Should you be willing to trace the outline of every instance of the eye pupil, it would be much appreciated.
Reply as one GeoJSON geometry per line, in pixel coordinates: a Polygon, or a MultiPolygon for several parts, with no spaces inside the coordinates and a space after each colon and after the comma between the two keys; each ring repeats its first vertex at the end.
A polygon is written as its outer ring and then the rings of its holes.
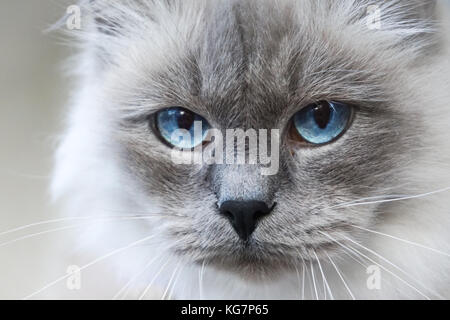
{"type": "Polygon", "coordinates": [[[319,103],[314,109],[314,119],[316,123],[320,129],[326,129],[330,121],[332,111],[328,103],[319,103]]]}
{"type": "Polygon", "coordinates": [[[189,113],[182,111],[179,115],[177,119],[177,123],[179,128],[182,129],[190,130],[194,124],[195,119],[195,115],[193,113],[189,113]]]}
{"type": "Polygon", "coordinates": [[[343,134],[347,128],[352,117],[353,109],[348,105],[344,103],[323,101],[305,107],[294,116],[292,130],[293,137],[298,139],[302,142],[306,142],[317,145],[325,144],[333,141],[343,134]]]}
{"type": "Polygon", "coordinates": [[[184,149],[191,149],[202,143],[207,135],[207,133],[210,128],[209,123],[201,116],[186,109],[179,107],[172,107],[158,112],[155,116],[157,130],[160,138],[171,146],[184,149]],[[198,121],[201,126],[195,126],[198,121]],[[201,130],[196,133],[196,129],[201,130]]]}

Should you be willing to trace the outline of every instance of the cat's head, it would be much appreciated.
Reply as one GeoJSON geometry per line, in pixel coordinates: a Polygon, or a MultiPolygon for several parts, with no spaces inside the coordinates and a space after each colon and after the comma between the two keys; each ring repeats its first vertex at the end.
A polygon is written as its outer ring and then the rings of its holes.
{"type": "MultiPolygon", "coordinates": [[[[422,85],[413,75],[439,50],[439,37],[433,33],[434,1],[304,0],[271,1],[227,0],[158,1],[142,0],[132,2],[88,1],[83,6],[83,30],[77,31],[82,40],[82,85],[85,92],[72,125],[85,135],[84,145],[94,145],[104,151],[104,157],[96,160],[96,176],[101,180],[103,167],[115,166],[130,182],[123,195],[143,208],[154,206],[162,217],[155,231],[171,253],[191,262],[202,263],[247,274],[269,274],[303,261],[335,254],[341,247],[333,240],[344,241],[342,236],[359,237],[357,226],[368,227],[380,213],[377,197],[402,191],[411,160],[417,158],[427,124],[422,113],[428,100],[422,92],[422,85]],[[180,141],[170,138],[171,130],[179,127],[189,129],[195,119],[223,134],[229,129],[268,129],[269,151],[273,139],[279,139],[279,149],[272,155],[278,170],[268,175],[261,174],[262,163],[250,164],[176,164],[172,148],[180,141]],[[361,198],[371,198],[372,204],[354,206],[361,198]],[[271,129],[278,129],[279,135],[271,136],[271,129]]],[[[212,145],[201,138],[190,147],[212,145]]],[[[82,139],[74,133],[70,140],[82,139]]],[[[109,175],[105,180],[116,183],[109,175]]]]}

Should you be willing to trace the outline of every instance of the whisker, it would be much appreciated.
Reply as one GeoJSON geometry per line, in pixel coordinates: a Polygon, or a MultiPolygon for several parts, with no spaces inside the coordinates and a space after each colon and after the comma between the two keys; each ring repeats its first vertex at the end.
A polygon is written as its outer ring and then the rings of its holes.
{"type": "Polygon", "coordinates": [[[130,215],[131,214],[137,216],[153,216],[158,217],[179,218],[184,218],[188,217],[185,214],[175,213],[172,212],[168,214],[162,213],[149,212],[139,211],[135,211],[125,210],[127,211],[122,210],[104,209],[99,209],[99,211],[114,213],[130,215]]]}
{"type": "Polygon", "coordinates": [[[157,217],[166,217],[162,214],[149,214],[147,215],[135,215],[113,216],[96,216],[76,217],[72,217],[56,219],[41,221],[13,228],[14,229],[7,230],[0,233],[0,236],[2,236],[19,231],[38,226],[55,223],[83,220],[97,220],[110,219],[133,218],[142,219],[146,218],[157,217]]]}
{"type": "MultiPolygon", "coordinates": [[[[296,247],[296,250],[299,256],[301,257],[302,261],[302,300],[306,299],[305,298],[305,270],[306,266],[305,261],[303,257],[300,253],[298,249],[296,247]]],[[[297,272],[298,274],[298,270],[296,268],[297,272]]]]}
{"type": "Polygon", "coordinates": [[[178,274],[175,279],[174,284],[173,282],[172,288],[169,294],[167,299],[170,300],[172,299],[173,293],[175,288],[182,273],[183,269],[181,268],[180,267],[180,272],[178,272],[178,274]]]}
{"type": "Polygon", "coordinates": [[[329,209],[334,208],[339,208],[344,207],[344,208],[357,206],[375,204],[394,202],[414,199],[426,197],[433,195],[450,191],[450,187],[446,187],[448,188],[445,188],[434,191],[421,194],[402,197],[395,198],[391,199],[382,200],[365,202],[355,203],[347,205],[338,205],[340,204],[330,207],[329,208],[329,209]]]}
{"type": "Polygon", "coordinates": [[[200,300],[203,300],[203,279],[205,267],[205,259],[202,264],[202,265],[199,276],[199,292],[200,300]]]}
{"type": "Polygon", "coordinates": [[[36,226],[37,226],[54,223],[69,221],[77,220],[81,220],[90,219],[88,218],[84,218],[78,217],[80,218],[69,218],[55,219],[38,222],[26,225],[20,227],[16,227],[13,229],[8,230],[0,233],[0,236],[6,235],[12,233],[36,226]]]}
{"type": "Polygon", "coordinates": [[[355,297],[347,284],[339,269],[332,259],[328,254],[329,253],[325,252],[329,260],[336,271],[338,275],[343,283],[346,289],[350,296],[351,296],[352,300],[356,300],[355,297]]]}
{"type": "Polygon", "coordinates": [[[313,264],[311,260],[310,262],[310,267],[312,278],[314,289],[316,300],[319,300],[318,292],[317,289],[315,279],[313,267],[313,264]]]}
{"type": "Polygon", "coordinates": [[[176,266],[172,274],[171,278],[170,278],[167,286],[161,298],[161,300],[165,300],[166,296],[168,293],[176,274],[180,266],[180,261],[179,261],[176,266]]]}
{"type": "Polygon", "coordinates": [[[140,296],[138,300],[143,300],[147,294],[149,290],[150,290],[153,284],[157,278],[162,272],[164,268],[169,262],[169,260],[167,260],[161,267],[155,275],[150,282],[146,287],[144,291],[140,296]]]}
{"type": "Polygon", "coordinates": [[[377,257],[384,261],[405,275],[409,278],[414,281],[425,289],[433,293],[439,297],[439,298],[444,299],[440,295],[436,293],[432,290],[410,275],[401,268],[376,252],[375,251],[368,248],[348,237],[344,235],[340,234],[340,236],[349,241],[353,243],[363,249],[371,253],[377,257]]]}
{"type": "Polygon", "coordinates": [[[41,235],[43,235],[57,232],[67,230],[74,229],[80,227],[88,225],[86,224],[78,224],[80,225],[61,227],[57,228],[28,235],[13,239],[13,240],[8,241],[1,243],[0,244],[0,248],[4,247],[11,244],[27,239],[37,237],[41,235]]]}
{"type": "Polygon", "coordinates": [[[303,261],[302,274],[302,300],[305,300],[305,280],[306,280],[305,276],[306,270],[305,271],[306,267],[306,266],[304,262],[303,261]]]}
{"type": "Polygon", "coordinates": [[[127,290],[131,285],[136,280],[145,273],[145,272],[157,259],[161,257],[161,255],[159,255],[149,260],[149,261],[140,272],[131,278],[113,297],[112,300],[117,300],[122,293],[123,291],[124,293],[123,299],[126,295],[128,290],[127,290]]]}
{"type": "Polygon", "coordinates": [[[148,217],[130,217],[128,218],[118,218],[102,219],[89,223],[79,224],[70,226],[60,227],[48,230],[35,233],[23,236],[1,243],[0,244],[0,248],[26,239],[32,238],[43,235],[57,232],[67,230],[73,229],[86,226],[90,226],[101,221],[104,222],[108,222],[120,220],[124,220],[126,221],[131,220],[135,220],[148,219],[148,217]]]}
{"type": "MultiPolygon", "coordinates": [[[[345,251],[344,251],[346,255],[363,267],[366,270],[368,267],[368,265],[364,263],[365,261],[361,259],[363,258],[358,251],[355,251],[355,249],[351,247],[343,247],[345,251]]],[[[402,290],[400,288],[394,288],[401,293],[405,296],[409,296],[411,298],[408,293],[406,293],[402,290]]],[[[381,281],[391,287],[393,287],[393,285],[389,282],[388,282],[383,278],[382,277],[381,281]]],[[[336,241],[333,241],[339,245],[340,245],[340,243],[336,241]]]]}
{"type": "Polygon", "coordinates": [[[308,279],[310,298],[311,296],[310,300],[314,299],[314,288],[313,284],[312,277],[311,273],[305,261],[306,272],[308,273],[308,279]]]}
{"type": "MultiPolygon", "coordinates": [[[[356,262],[360,265],[366,270],[368,267],[368,265],[360,261],[362,260],[358,252],[354,252],[356,251],[352,248],[350,247],[348,248],[344,248],[345,250],[345,254],[351,258],[352,260],[356,262]]],[[[391,287],[393,287],[393,285],[389,282],[388,282],[383,278],[382,277],[381,281],[391,287]]],[[[394,288],[405,296],[409,296],[409,295],[399,288],[394,288]]]]}
{"type": "MultiPolygon", "coordinates": [[[[313,252],[315,256],[318,263],[321,274],[324,281],[324,283],[328,292],[329,293],[332,300],[334,300],[334,298],[333,296],[327,280],[324,273],[319,259],[315,251],[315,249],[313,252]]],[[[324,290],[325,294],[326,294],[325,287],[324,290]]],[[[326,300],[326,295],[325,297],[326,300]]]]}
{"type": "MultiPolygon", "coordinates": [[[[396,278],[409,287],[428,300],[431,300],[428,296],[423,293],[418,289],[391,271],[375,261],[366,255],[362,253],[358,250],[354,248],[352,249],[356,251],[357,252],[362,256],[371,262],[384,270],[396,278]]],[[[318,231],[322,234],[326,236],[332,240],[336,241],[337,244],[343,247],[348,247],[339,242],[329,235],[322,232],[323,231],[318,231]]]]}
{"type": "Polygon", "coordinates": [[[49,175],[45,175],[33,174],[23,173],[12,170],[3,170],[0,174],[10,175],[15,177],[28,179],[33,180],[48,180],[52,177],[49,175]]]}
{"type": "Polygon", "coordinates": [[[364,203],[368,200],[380,200],[378,199],[386,200],[395,199],[404,197],[408,197],[410,195],[397,195],[393,194],[395,195],[382,195],[369,197],[361,198],[356,199],[351,201],[339,203],[335,205],[321,209],[323,210],[328,209],[332,209],[338,207],[343,207],[351,204],[360,203],[364,203]]]}
{"type": "Polygon", "coordinates": [[[450,257],[450,254],[421,244],[419,243],[404,239],[391,235],[377,231],[367,229],[359,226],[353,225],[349,225],[351,226],[368,232],[383,236],[400,241],[420,248],[426,249],[444,256],[450,257]]]}
{"type": "MultiPolygon", "coordinates": [[[[94,260],[83,266],[79,269],[80,272],[106,259],[120,253],[147,241],[155,237],[155,235],[151,235],[131,243],[125,246],[119,248],[94,260]]],[[[27,300],[35,296],[51,287],[64,280],[72,275],[68,274],[57,279],[46,285],[40,289],[25,297],[23,300],[27,300]]]]}
{"type": "Polygon", "coordinates": [[[296,265],[295,268],[297,277],[298,285],[301,286],[301,283],[299,271],[296,265]]]}

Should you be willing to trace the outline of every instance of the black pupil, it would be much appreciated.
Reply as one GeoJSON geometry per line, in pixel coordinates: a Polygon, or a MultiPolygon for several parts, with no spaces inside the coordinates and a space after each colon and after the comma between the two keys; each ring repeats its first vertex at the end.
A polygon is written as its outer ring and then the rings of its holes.
{"type": "Polygon", "coordinates": [[[177,118],[177,123],[179,128],[182,129],[190,130],[192,127],[194,123],[195,119],[195,115],[192,113],[184,111],[182,111],[177,118]]]}
{"type": "Polygon", "coordinates": [[[326,128],[330,121],[331,115],[332,110],[327,102],[323,102],[318,104],[314,107],[314,117],[316,124],[320,127],[318,128],[324,129],[326,128]]]}

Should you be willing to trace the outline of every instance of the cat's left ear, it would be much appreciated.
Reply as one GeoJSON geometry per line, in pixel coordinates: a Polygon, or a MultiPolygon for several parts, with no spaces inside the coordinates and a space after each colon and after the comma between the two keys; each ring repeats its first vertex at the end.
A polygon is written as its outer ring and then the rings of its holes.
{"type": "Polygon", "coordinates": [[[402,0],[398,1],[400,6],[406,9],[406,13],[411,15],[411,18],[415,18],[423,20],[434,20],[436,15],[437,0],[402,0]]]}
{"type": "Polygon", "coordinates": [[[359,5],[363,6],[363,9],[369,14],[376,12],[377,16],[379,16],[382,23],[391,26],[396,26],[399,28],[406,26],[417,26],[436,22],[436,14],[439,0],[390,0],[386,1],[372,0],[356,0],[359,5]]]}
{"type": "Polygon", "coordinates": [[[429,49],[439,44],[442,39],[439,29],[438,16],[439,0],[403,0],[379,1],[369,0],[369,4],[376,10],[380,20],[379,29],[394,35],[397,40],[399,45],[403,47],[416,48],[416,53],[421,56],[424,53],[429,53],[429,49]]]}

